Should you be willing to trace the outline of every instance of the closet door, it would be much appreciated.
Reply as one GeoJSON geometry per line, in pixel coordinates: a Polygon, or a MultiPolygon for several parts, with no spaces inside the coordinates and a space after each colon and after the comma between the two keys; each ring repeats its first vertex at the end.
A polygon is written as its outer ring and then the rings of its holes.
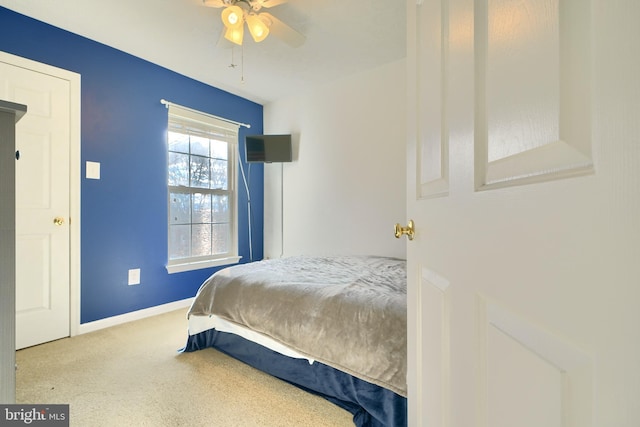
{"type": "Polygon", "coordinates": [[[51,74],[48,69],[36,70],[13,64],[10,57],[4,63],[0,57],[0,97],[27,105],[28,111],[16,128],[16,148],[20,153],[20,159],[16,164],[16,344],[18,349],[70,336],[70,194],[71,84],[68,79],[51,74]]]}

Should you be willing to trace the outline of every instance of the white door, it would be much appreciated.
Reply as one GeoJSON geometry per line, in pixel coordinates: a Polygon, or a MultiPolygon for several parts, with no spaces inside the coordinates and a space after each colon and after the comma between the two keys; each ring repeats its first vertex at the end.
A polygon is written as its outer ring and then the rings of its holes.
{"type": "Polygon", "coordinates": [[[0,61],[0,98],[27,105],[27,112],[16,128],[16,144],[19,155],[16,167],[16,348],[18,349],[69,336],[70,326],[70,232],[69,224],[70,210],[70,92],[69,81],[44,73],[5,63],[0,61]]]}
{"type": "Polygon", "coordinates": [[[409,413],[411,426],[496,427],[635,427],[640,425],[640,201],[640,5],[637,0],[408,0],[408,83],[409,105],[408,176],[408,216],[415,221],[416,238],[408,244],[409,413]]]}

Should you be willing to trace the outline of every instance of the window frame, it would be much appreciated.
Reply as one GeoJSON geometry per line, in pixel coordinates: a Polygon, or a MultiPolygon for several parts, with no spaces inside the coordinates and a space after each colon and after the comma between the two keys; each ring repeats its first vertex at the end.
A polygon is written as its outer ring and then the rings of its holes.
{"type": "MultiPolygon", "coordinates": [[[[241,258],[238,248],[238,176],[237,172],[239,133],[239,126],[235,124],[205,113],[171,104],[168,107],[167,131],[166,135],[167,171],[167,261],[166,268],[169,274],[238,263],[241,258]],[[203,256],[191,256],[184,258],[170,259],[171,247],[171,195],[175,192],[191,194],[199,193],[215,195],[224,194],[229,197],[229,249],[223,254],[214,254],[203,256]],[[227,190],[195,187],[190,184],[186,186],[179,186],[169,185],[169,159],[170,155],[169,136],[170,131],[196,136],[203,136],[227,143],[227,190]],[[178,130],[181,126],[183,131],[178,130]]],[[[194,226],[193,218],[190,218],[189,225],[194,226]]],[[[189,159],[193,155],[189,152],[189,159]]]]}

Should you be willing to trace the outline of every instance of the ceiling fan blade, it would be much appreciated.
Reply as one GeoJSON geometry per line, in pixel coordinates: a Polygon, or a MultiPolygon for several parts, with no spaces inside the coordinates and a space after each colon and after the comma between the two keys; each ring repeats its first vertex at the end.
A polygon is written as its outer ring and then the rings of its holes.
{"type": "Polygon", "coordinates": [[[226,2],[225,4],[224,0],[202,0],[204,6],[210,7],[219,8],[226,6],[226,2]]]}
{"type": "Polygon", "coordinates": [[[259,15],[264,16],[272,23],[269,27],[270,34],[271,34],[283,41],[292,47],[300,47],[306,41],[306,37],[269,13],[264,12],[259,15]]]}
{"type": "Polygon", "coordinates": [[[289,1],[287,0],[263,0],[259,3],[261,3],[261,7],[268,8],[269,8],[280,5],[281,4],[286,3],[289,1]]]}

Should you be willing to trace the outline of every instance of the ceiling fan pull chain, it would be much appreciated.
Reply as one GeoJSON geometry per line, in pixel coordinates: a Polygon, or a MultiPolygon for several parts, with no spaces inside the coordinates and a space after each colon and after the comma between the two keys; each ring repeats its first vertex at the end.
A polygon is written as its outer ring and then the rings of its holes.
{"type": "Polygon", "coordinates": [[[241,45],[241,83],[245,84],[244,83],[244,45],[241,45]]]}
{"type": "Polygon", "coordinates": [[[229,66],[229,68],[235,68],[237,66],[234,62],[234,48],[232,45],[231,50],[231,62],[229,66]]]}

